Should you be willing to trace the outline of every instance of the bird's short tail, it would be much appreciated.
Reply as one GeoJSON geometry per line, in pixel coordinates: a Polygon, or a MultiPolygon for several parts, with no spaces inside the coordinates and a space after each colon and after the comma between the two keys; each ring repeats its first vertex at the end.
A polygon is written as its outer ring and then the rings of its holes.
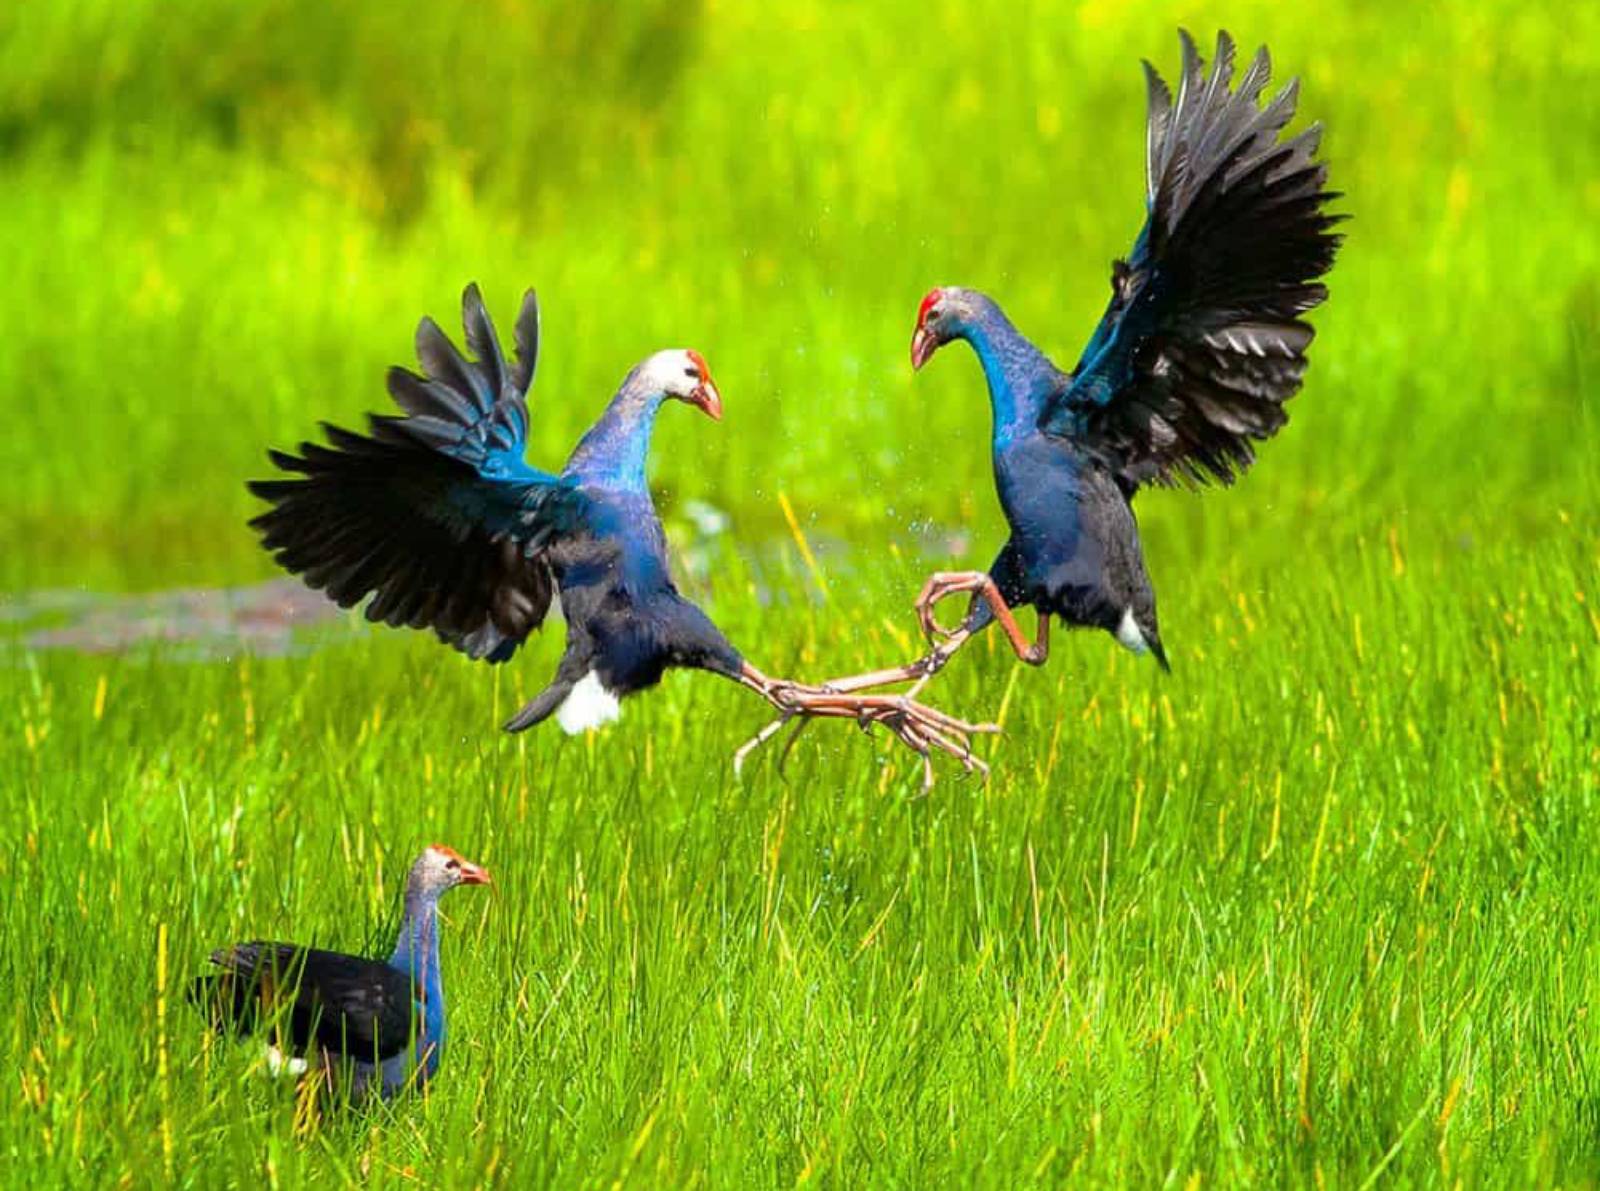
{"type": "Polygon", "coordinates": [[[606,687],[595,670],[590,669],[576,679],[560,673],[556,680],[527,704],[504,725],[506,732],[517,733],[536,725],[554,714],[563,730],[569,735],[598,729],[620,718],[620,703],[618,695],[606,687]]]}
{"type": "Polygon", "coordinates": [[[504,724],[504,730],[510,733],[520,733],[544,721],[560,707],[570,693],[574,684],[559,678],[525,705],[520,711],[504,724]]]}
{"type": "Polygon", "coordinates": [[[1171,668],[1165,650],[1158,637],[1150,640],[1149,646],[1151,652],[1164,672],[1171,674],[1171,668]]]}
{"type": "Polygon", "coordinates": [[[1147,616],[1137,616],[1133,608],[1126,609],[1113,632],[1119,643],[1135,654],[1151,653],[1164,672],[1170,673],[1171,668],[1152,614],[1147,616]]]}

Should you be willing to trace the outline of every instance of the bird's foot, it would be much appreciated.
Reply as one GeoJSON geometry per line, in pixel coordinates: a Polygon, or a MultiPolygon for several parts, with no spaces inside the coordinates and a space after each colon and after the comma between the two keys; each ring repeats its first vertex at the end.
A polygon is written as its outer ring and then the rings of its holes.
{"type": "Polygon", "coordinates": [[[827,682],[817,685],[788,680],[774,680],[763,693],[774,705],[781,709],[790,708],[797,710],[805,698],[818,695],[829,695],[838,693],[837,689],[827,682]]]}
{"type": "Polygon", "coordinates": [[[936,606],[949,596],[979,590],[988,579],[982,572],[936,572],[928,578],[915,602],[914,607],[922,633],[928,642],[936,645],[950,640],[961,632],[961,628],[948,628],[939,623],[936,614],[936,606]]]}
{"type": "MultiPolygon", "coordinates": [[[[973,753],[973,736],[999,732],[998,725],[965,721],[906,695],[859,694],[774,682],[761,691],[781,714],[736,751],[733,763],[738,774],[751,753],[778,734],[787,724],[799,719],[801,726],[815,718],[853,719],[865,732],[880,724],[922,758],[925,788],[933,783],[932,755],[937,752],[956,758],[967,772],[988,773],[988,766],[973,753]]],[[[783,753],[785,757],[793,743],[792,738],[783,753]]]]}

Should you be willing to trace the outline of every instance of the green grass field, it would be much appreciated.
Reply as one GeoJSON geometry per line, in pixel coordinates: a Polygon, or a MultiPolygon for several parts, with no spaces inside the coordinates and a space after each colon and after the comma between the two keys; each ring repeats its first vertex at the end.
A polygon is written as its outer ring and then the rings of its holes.
{"type": "Polygon", "coordinates": [[[1376,4],[1023,4],[981,17],[972,4],[752,4],[326,6],[306,0],[89,0],[0,10],[1,539],[0,654],[0,1181],[7,1185],[994,1185],[1595,1185],[1600,1172],[1600,426],[1600,9],[1510,2],[1436,6],[1427,18],[1376,4]],[[1206,46],[1220,23],[1298,75],[1352,220],[1293,422],[1233,491],[1144,493],[1138,507],[1175,673],[1168,678],[1099,635],[1062,637],[1043,672],[976,645],[929,690],[947,708],[1005,722],[986,786],[952,771],[924,798],[906,752],[828,724],[736,782],[728,754],[764,721],[758,701],[713,677],[676,674],[599,739],[500,735],[495,726],[554,667],[557,633],[498,671],[474,667],[421,635],[331,627],[294,655],[201,657],[169,643],[104,653],[40,647],[21,610],[43,590],[127,593],[256,583],[274,572],[244,526],[264,448],[383,404],[382,367],[408,360],[419,314],[453,323],[462,284],[479,279],[505,332],[523,286],[540,287],[546,336],[534,406],[535,460],[555,464],[637,357],[671,343],[706,352],[728,404],[720,427],[678,408],[663,415],[652,473],[692,591],[762,668],[820,678],[912,653],[910,600],[930,568],[987,563],[1003,534],[989,479],[987,400],[967,353],[948,352],[913,380],[905,355],[918,298],[938,282],[985,287],[1063,364],[1074,360],[1142,215],[1143,55],[1171,74],[1180,22],[1206,46]],[[498,884],[446,902],[452,1044],[428,1098],[305,1122],[253,1050],[210,1040],[180,992],[213,945],[264,936],[386,951],[406,864],[435,838],[490,866],[498,884]],[[727,512],[727,535],[697,539],[690,499],[727,512]],[[821,564],[806,564],[781,509],[787,499],[821,564]]]}

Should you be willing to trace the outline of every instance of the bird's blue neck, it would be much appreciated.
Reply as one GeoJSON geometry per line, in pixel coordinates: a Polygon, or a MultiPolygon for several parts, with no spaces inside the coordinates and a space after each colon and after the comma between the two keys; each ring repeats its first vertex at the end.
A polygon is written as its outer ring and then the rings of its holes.
{"type": "Polygon", "coordinates": [[[994,446],[998,449],[1014,439],[1031,433],[1036,429],[1046,402],[1058,383],[1059,372],[1047,357],[1018,331],[996,304],[990,301],[961,326],[957,334],[969,342],[978,356],[986,377],[992,405],[994,446]]]}
{"type": "Polygon", "coordinates": [[[414,892],[407,890],[403,918],[396,946],[389,964],[408,976],[420,1001],[421,1022],[418,1041],[420,1046],[425,1042],[434,1043],[434,1056],[444,1039],[444,1004],[439,958],[437,892],[414,892]]]}
{"type": "Polygon", "coordinates": [[[647,492],[646,465],[654,423],[664,399],[663,393],[635,393],[626,385],[614,398],[601,417],[584,436],[568,460],[566,473],[582,482],[592,483],[615,491],[647,492]]]}

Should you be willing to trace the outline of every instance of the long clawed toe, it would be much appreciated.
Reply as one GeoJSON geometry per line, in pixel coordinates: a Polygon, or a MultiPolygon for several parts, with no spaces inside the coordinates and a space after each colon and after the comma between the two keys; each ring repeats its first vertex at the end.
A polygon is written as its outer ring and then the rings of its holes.
{"type": "Polygon", "coordinates": [[[984,578],[979,574],[937,572],[926,581],[914,604],[914,609],[924,636],[931,644],[937,645],[955,638],[960,632],[959,628],[946,628],[937,621],[936,606],[949,596],[975,590],[976,581],[984,578]]]}
{"type": "Polygon", "coordinates": [[[988,765],[973,753],[970,734],[999,730],[994,724],[973,725],[958,721],[948,722],[951,718],[909,700],[913,709],[885,722],[898,737],[922,757],[925,771],[925,787],[932,785],[931,751],[936,748],[956,758],[967,773],[978,772],[987,778],[989,770],[988,765]],[[933,712],[933,716],[924,716],[917,712],[933,712]]]}
{"type": "Polygon", "coordinates": [[[958,630],[946,627],[938,622],[931,605],[926,607],[921,606],[917,608],[919,623],[924,639],[931,645],[940,645],[953,638],[958,630]]]}
{"type": "Polygon", "coordinates": [[[935,612],[936,605],[948,592],[931,591],[931,583],[919,598],[915,605],[915,610],[920,628],[925,640],[932,644],[937,644],[951,635],[952,631],[947,629],[938,622],[935,612]]]}
{"type": "Polygon", "coordinates": [[[750,754],[782,730],[793,718],[791,714],[785,713],[771,721],[735,750],[733,757],[733,767],[736,776],[742,776],[743,767],[750,754]]]}
{"type": "Polygon", "coordinates": [[[781,713],[734,753],[735,773],[740,773],[749,755],[795,721],[795,731],[779,755],[780,770],[800,733],[813,718],[853,719],[865,732],[880,724],[923,759],[925,786],[932,783],[931,753],[939,751],[957,759],[966,772],[987,775],[989,767],[973,753],[973,737],[1000,731],[996,724],[968,722],[902,694],[857,694],[829,688],[784,682],[768,684],[761,692],[781,713]]]}
{"type": "Polygon", "coordinates": [[[957,759],[967,773],[978,772],[987,777],[988,766],[973,753],[972,736],[997,732],[998,725],[969,723],[905,696],[877,697],[873,705],[864,709],[859,718],[864,729],[869,730],[874,724],[881,724],[921,757],[924,770],[924,789],[933,784],[932,753],[936,750],[957,759]]]}

